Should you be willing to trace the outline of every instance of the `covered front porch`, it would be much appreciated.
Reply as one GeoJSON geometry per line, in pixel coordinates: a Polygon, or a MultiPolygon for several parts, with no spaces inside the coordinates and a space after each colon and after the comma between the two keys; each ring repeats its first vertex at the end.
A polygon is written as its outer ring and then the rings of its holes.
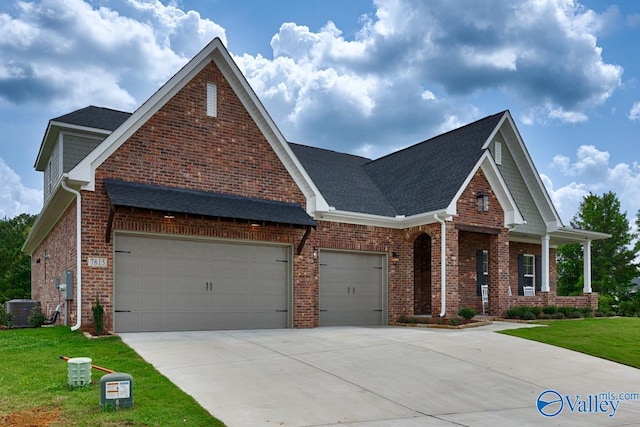
{"type": "Polygon", "coordinates": [[[561,228],[541,236],[533,236],[514,232],[506,228],[478,227],[446,222],[446,238],[443,242],[438,233],[422,233],[414,237],[413,246],[414,315],[455,316],[460,308],[473,308],[479,313],[503,317],[509,309],[516,306],[565,306],[597,308],[597,295],[591,291],[591,241],[608,238],[607,234],[567,228],[561,228]],[[556,255],[556,246],[569,243],[581,243],[583,247],[584,285],[583,294],[579,296],[557,296],[556,255]],[[483,305],[482,288],[485,284],[488,289],[488,297],[483,305]],[[445,262],[440,263],[444,252],[445,262]],[[444,298],[442,292],[445,287],[444,298]]]}

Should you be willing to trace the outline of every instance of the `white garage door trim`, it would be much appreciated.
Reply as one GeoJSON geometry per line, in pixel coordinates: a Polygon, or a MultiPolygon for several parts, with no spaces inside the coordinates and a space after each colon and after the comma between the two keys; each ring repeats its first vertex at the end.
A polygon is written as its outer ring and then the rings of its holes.
{"type": "Polygon", "coordinates": [[[388,258],[387,253],[328,249],[319,249],[319,326],[363,326],[388,325],[388,258]],[[336,269],[331,269],[331,263],[336,263],[336,269]]]}
{"type": "Polygon", "coordinates": [[[292,245],[246,240],[202,238],[161,234],[116,232],[114,240],[113,302],[114,330],[120,332],[137,330],[141,331],[270,328],[293,327],[293,291],[292,286],[293,268],[292,245]],[[256,292],[255,283],[259,283],[263,292],[256,292]],[[124,246],[138,251],[137,256],[124,246]]]}

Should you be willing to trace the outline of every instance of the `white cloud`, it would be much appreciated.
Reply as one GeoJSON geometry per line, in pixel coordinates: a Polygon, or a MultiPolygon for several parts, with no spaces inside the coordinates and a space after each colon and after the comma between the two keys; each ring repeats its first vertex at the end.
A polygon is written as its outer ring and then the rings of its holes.
{"type": "Polygon", "coordinates": [[[132,109],[172,75],[193,55],[215,36],[224,37],[224,29],[208,20],[204,20],[195,12],[184,12],[173,5],[165,6],[158,0],[146,2],[131,0],[121,6],[136,17],[128,16],[114,9],[80,0],[43,0],[39,2],[16,2],[16,15],[0,14],[0,23],[3,29],[0,35],[0,100],[14,105],[35,104],[51,105],[61,110],[93,104],[128,110],[132,109]]]}
{"type": "Polygon", "coordinates": [[[640,101],[634,103],[628,115],[628,118],[633,121],[640,121],[640,101]]]}
{"type": "Polygon", "coordinates": [[[565,155],[555,155],[552,165],[561,171],[564,175],[575,179],[580,182],[574,181],[557,189],[554,188],[550,178],[543,176],[543,181],[555,205],[564,221],[568,220],[576,213],[582,198],[590,192],[600,194],[610,191],[614,192],[620,201],[622,208],[630,217],[630,222],[634,222],[635,214],[640,208],[640,198],[636,195],[640,194],[640,164],[634,162],[630,164],[622,162],[612,166],[609,164],[610,154],[606,151],[602,151],[591,145],[583,145],[577,149],[575,162],[565,155]]]}
{"type": "Polygon", "coordinates": [[[20,214],[25,213],[35,214],[39,212],[42,205],[43,196],[42,191],[26,187],[22,183],[20,178],[5,162],[1,157],[0,160],[0,218],[12,218],[20,214]]]}

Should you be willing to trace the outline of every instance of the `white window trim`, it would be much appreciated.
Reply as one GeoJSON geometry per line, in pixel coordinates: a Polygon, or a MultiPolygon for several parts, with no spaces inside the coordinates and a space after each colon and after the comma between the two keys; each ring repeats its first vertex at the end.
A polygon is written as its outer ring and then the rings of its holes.
{"type": "Polygon", "coordinates": [[[531,254],[523,254],[524,259],[523,264],[523,277],[526,278],[531,278],[531,285],[529,286],[535,286],[535,255],[531,254]],[[526,270],[527,263],[526,262],[527,259],[531,259],[531,267],[532,273],[527,273],[526,270]]]}

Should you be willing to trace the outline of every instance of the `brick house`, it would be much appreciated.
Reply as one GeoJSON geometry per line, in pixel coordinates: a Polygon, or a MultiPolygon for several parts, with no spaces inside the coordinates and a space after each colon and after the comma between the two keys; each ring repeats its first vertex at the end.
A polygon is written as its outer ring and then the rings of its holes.
{"type": "Polygon", "coordinates": [[[590,287],[590,242],[608,235],[564,227],[542,183],[509,112],[504,111],[373,161],[362,157],[287,142],[282,135],[219,39],[215,39],[133,113],[90,106],[49,121],[34,168],[44,173],[44,206],[23,247],[32,256],[32,295],[49,314],[60,301],[67,301],[59,321],[85,330],[92,327],[91,305],[98,297],[105,308],[105,327],[116,332],[177,330],[308,327],[332,325],[384,325],[402,315],[454,316],[462,306],[482,310],[481,285],[488,285],[488,315],[504,315],[510,305],[597,305],[597,300],[590,287]],[[582,297],[556,297],[555,246],[570,242],[584,243],[585,287],[582,297]],[[524,296],[524,284],[534,287],[533,295],[524,296]]]}

